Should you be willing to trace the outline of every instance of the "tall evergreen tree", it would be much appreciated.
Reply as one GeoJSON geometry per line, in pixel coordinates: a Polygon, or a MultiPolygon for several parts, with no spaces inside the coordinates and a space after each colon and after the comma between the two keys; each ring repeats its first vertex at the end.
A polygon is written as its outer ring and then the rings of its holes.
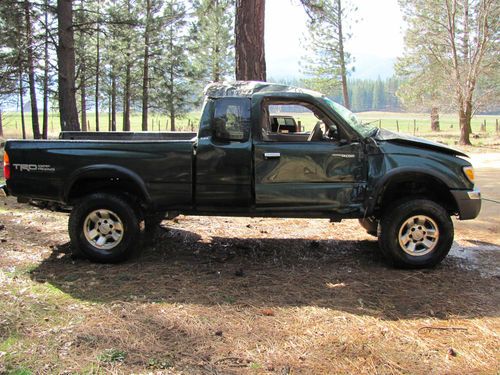
{"type": "Polygon", "coordinates": [[[381,110],[385,108],[386,100],[385,96],[384,85],[379,76],[373,87],[372,106],[371,104],[372,109],[379,110],[381,110]]]}
{"type": "Polygon", "coordinates": [[[59,105],[61,128],[63,130],[80,130],[76,103],[75,66],[75,50],[73,20],[73,4],[72,0],[57,0],[58,38],[57,58],[58,64],[58,83],[59,105]]]}
{"type": "Polygon", "coordinates": [[[215,82],[223,80],[223,77],[232,76],[234,71],[234,0],[192,0],[192,5],[195,10],[196,19],[191,32],[194,57],[194,63],[206,81],[211,81],[215,82]]]}
{"type": "Polygon", "coordinates": [[[191,89],[193,70],[191,63],[187,55],[186,47],[188,35],[187,32],[186,9],[184,3],[178,0],[167,0],[165,4],[164,13],[164,18],[172,20],[167,27],[162,30],[162,34],[160,39],[162,42],[161,46],[163,53],[162,58],[158,60],[154,67],[154,73],[159,82],[151,88],[152,94],[152,99],[156,108],[160,111],[166,111],[170,120],[170,127],[172,131],[176,131],[176,118],[186,112],[192,102],[193,97],[191,93],[191,89]]]}
{"type": "Polygon", "coordinates": [[[346,31],[347,19],[356,9],[350,5],[347,5],[340,0],[324,0],[321,4],[321,11],[316,13],[309,21],[309,34],[306,42],[312,52],[312,56],[308,55],[305,58],[306,63],[303,67],[303,71],[306,75],[311,77],[310,84],[322,91],[329,91],[341,84],[344,105],[349,109],[350,103],[347,83],[348,67],[351,62],[351,58],[345,49],[345,42],[351,36],[346,31]]]}
{"type": "Polygon", "coordinates": [[[265,0],[236,0],[235,35],[235,49],[236,59],[235,74],[237,80],[253,80],[266,81],[266,67],[264,37],[265,13],[265,0]]]}

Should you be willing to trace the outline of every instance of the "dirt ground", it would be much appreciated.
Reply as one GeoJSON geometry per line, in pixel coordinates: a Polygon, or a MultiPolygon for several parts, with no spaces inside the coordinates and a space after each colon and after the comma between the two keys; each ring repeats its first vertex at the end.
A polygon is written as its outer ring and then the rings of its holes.
{"type": "Polygon", "coordinates": [[[484,200],[481,215],[474,221],[455,221],[456,235],[452,251],[443,264],[432,270],[407,271],[388,268],[379,254],[376,239],[364,233],[353,219],[333,224],[325,220],[272,219],[182,216],[173,221],[166,221],[153,239],[144,239],[144,251],[125,263],[114,265],[93,264],[72,254],[67,233],[67,215],[16,203],[12,197],[0,201],[0,373],[122,373],[201,374],[266,373],[275,374],[348,373],[364,374],[497,373],[500,369],[500,291],[500,203],[500,155],[496,154],[474,154],[473,159],[484,200]]]}

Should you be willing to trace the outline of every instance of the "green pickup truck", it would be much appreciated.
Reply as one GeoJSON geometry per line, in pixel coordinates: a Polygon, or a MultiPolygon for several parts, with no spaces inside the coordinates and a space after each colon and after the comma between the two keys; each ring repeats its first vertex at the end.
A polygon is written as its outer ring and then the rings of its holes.
{"type": "Polygon", "coordinates": [[[205,88],[205,100],[198,133],[96,133],[62,132],[59,140],[6,141],[4,159],[5,192],[23,201],[31,199],[58,202],[72,207],[69,223],[71,243],[93,261],[116,262],[128,257],[137,247],[142,222],[148,228],[164,218],[179,214],[266,217],[327,218],[333,221],[356,218],[368,232],[378,237],[380,248],[386,259],[395,266],[413,268],[434,266],[443,260],[451,248],[454,236],[451,216],[456,215],[462,220],[476,218],[481,208],[480,192],[474,189],[474,171],[463,153],[440,144],[379,129],[362,123],[347,109],[316,92],[282,85],[258,82],[212,83],[205,88]],[[313,121],[308,132],[279,132],[272,124],[274,118],[291,108],[295,112],[306,112],[313,121]]]}

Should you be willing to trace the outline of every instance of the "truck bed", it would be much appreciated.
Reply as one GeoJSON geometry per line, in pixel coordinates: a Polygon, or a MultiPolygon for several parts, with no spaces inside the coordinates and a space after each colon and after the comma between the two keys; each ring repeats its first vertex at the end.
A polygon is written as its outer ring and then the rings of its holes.
{"type": "MultiPolygon", "coordinates": [[[[61,134],[62,140],[8,140],[6,149],[12,164],[12,175],[8,185],[12,194],[17,196],[62,202],[68,201],[69,191],[83,180],[92,185],[92,180],[105,177],[112,181],[121,181],[140,182],[152,201],[159,206],[188,207],[192,204],[193,160],[193,148],[196,138],[194,133],[181,133],[176,135],[161,133],[145,133],[146,140],[133,133],[120,135],[116,133],[91,133],[70,132],[61,134]],[[167,140],[160,138],[173,137],[167,140]],[[66,139],[72,137],[78,139],[66,139]]],[[[99,189],[97,185],[91,188],[99,189]]]]}

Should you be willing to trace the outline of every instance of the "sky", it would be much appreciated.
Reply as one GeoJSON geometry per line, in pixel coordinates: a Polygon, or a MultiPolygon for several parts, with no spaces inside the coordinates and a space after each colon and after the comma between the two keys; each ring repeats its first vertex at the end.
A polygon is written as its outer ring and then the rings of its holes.
{"type": "MultiPolygon", "coordinates": [[[[350,0],[358,9],[355,16],[359,21],[351,26],[352,37],[346,44],[346,49],[354,58],[355,72],[351,75],[356,78],[370,78],[375,79],[379,76],[383,78],[391,76],[393,72],[393,64],[397,56],[401,55],[403,51],[403,44],[404,24],[397,0],[350,0]]],[[[301,46],[301,41],[307,33],[307,16],[301,5],[299,0],[266,0],[266,16],[265,35],[267,74],[269,78],[283,78],[300,77],[299,60],[309,52],[301,46]]]]}

